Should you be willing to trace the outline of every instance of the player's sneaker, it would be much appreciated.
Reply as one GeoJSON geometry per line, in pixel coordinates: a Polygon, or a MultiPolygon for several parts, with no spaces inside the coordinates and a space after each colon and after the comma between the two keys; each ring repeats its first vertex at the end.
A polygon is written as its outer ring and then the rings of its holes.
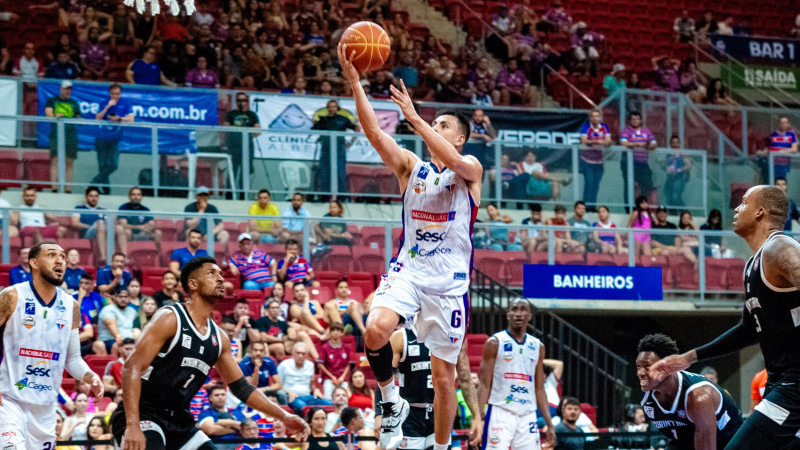
{"type": "Polygon", "coordinates": [[[408,402],[404,399],[400,399],[398,403],[383,402],[381,403],[383,415],[381,420],[380,441],[381,448],[385,450],[393,450],[398,448],[403,439],[403,434],[401,426],[408,416],[410,410],[408,402]]]}

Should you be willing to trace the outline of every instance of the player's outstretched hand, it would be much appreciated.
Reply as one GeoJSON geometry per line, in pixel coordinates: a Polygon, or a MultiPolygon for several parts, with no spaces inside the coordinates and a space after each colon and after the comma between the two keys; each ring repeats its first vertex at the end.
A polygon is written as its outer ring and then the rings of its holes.
{"type": "Polygon", "coordinates": [[[354,50],[348,53],[347,46],[344,42],[340,42],[337,49],[338,59],[339,59],[343,74],[348,81],[356,81],[360,80],[360,75],[358,71],[354,66],[352,62],[356,52],[354,50]]]}
{"type": "Polygon", "coordinates": [[[403,81],[401,79],[400,84],[402,90],[398,89],[394,86],[390,86],[391,100],[399,106],[406,119],[416,116],[417,114],[410,96],[407,91],[403,81]]]}
{"type": "Polygon", "coordinates": [[[122,442],[123,445],[122,450],[145,450],[146,446],[146,440],[144,435],[139,425],[134,427],[127,427],[124,434],[122,442]]]}
{"type": "Polygon", "coordinates": [[[286,435],[291,436],[299,442],[305,441],[310,433],[310,427],[303,419],[296,415],[291,414],[287,414],[283,419],[286,429],[286,435]]]}
{"type": "Polygon", "coordinates": [[[557,439],[554,427],[548,427],[545,433],[545,442],[547,442],[551,447],[555,447],[557,439]]]}
{"type": "Polygon", "coordinates": [[[483,424],[479,417],[476,419],[474,416],[470,427],[469,440],[469,445],[476,448],[481,448],[482,432],[483,424]]]}
{"type": "Polygon", "coordinates": [[[649,377],[658,382],[663,380],[670,375],[689,368],[695,361],[697,357],[693,358],[693,351],[689,352],[678,355],[670,355],[658,361],[649,368],[649,377]]]}
{"type": "Polygon", "coordinates": [[[104,386],[102,381],[96,374],[92,377],[91,386],[91,390],[94,395],[96,403],[98,402],[103,398],[104,394],[104,386]]]}

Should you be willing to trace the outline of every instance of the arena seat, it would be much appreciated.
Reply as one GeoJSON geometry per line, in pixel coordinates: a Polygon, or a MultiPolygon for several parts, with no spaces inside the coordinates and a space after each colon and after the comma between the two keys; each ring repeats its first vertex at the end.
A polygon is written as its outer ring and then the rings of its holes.
{"type": "MultiPolygon", "coordinates": [[[[56,216],[56,219],[59,225],[64,227],[66,231],[65,238],[72,239],[79,239],[79,231],[73,227],[72,222],[72,216],[56,216]]],[[[66,247],[62,247],[66,249],[66,247]]]]}
{"type": "Polygon", "coordinates": [[[15,187],[20,187],[21,183],[12,181],[22,179],[22,166],[16,150],[4,150],[0,152],[0,179],[8,181],[0,181],[0,187],[4,188],[15,187]]]}
{"type": "Polygon", "coordinates": [[[555,265],[585,265],[584,255],[581,253],[555,253],[555,265]]]}
{"type": "Polygon", "coordinates": [[[162,279],[163,273],[168,269],[160,267],[141,267],[142,285],[143,290],[145,287],[154,289],[156,292],[162,288],[162,279]]]}
{"type": "Polygon", "coordinates": [[[334,291],[331,287],[327,286],[321,286],[318,288],[312,288],[308,289],[311,298],[317,300],[323,305],[335,297],[333,293],[334,291]]]}
{"type": "Polygon", "coordinates": [[[740,292],[745,289],[743,276],[746,263],[746,261],[740,258],[727,258],[722,260],[723,263],[726,267],[728,286],[729,290],[740,292]]]}
{"type": "Polygon", "coordinates": [[[15,266],[11,264],[0,264],[0,287],[6,287],[10,285],[10,269],[15,266]]]}
{"type": "Polygon", "coordinates": [[[336,281],[337,281],[343,277],[339,273],[339,272],[327,270],[319,270],[315,272],[315,280],[319,282],[322,286],[323,285],[335,286],[336,281]]]}
{"type": "Polygon", "coordinates": [[[366,272],[373,275],[379,275],[386,272],[386,268],[385,257],[383,248],[372,248],[366,247],[362,244],[353,248],[354,268],[359,270],[361,272],[366,272]]]}
{"type": "Polygon", "coordinates": [[[483,349],[487,340],[488,340],[489,336],[484,334],[466,334],[467,347],[467,351],[469,356],[478,355],[482,355],[483,349]]]}
{"type": "Polygon", "coordinates": [[[642,255],[638,257],[637,264],[644,267],[661,267],[662,271],[662,284],[663,288],[669,290],[673,289],[674,285],[672,271],[666,256],[644,256],[642,255]]]}
{"type": "Polygon", "coordinates": [[[667,258],[674,277],[675,285],[675,289],[688,290],[695,290],[699,289],[699,283],[696,269],[693,264],[682,255],[668,255],[667,258]]]}
{"type": "Polygon", "coordinates": [[[727,266],[723,259],[709,257],[705,257],[705,264],[706,271],[705,276],[705,289],[713,291],[724,291],[728,290],[727,266]]]}
{"type": "Polygon", "coordinates": [[[376,289],[375,277],[372,273],[366,272],[350,272],[347,277],[348,284],[351,289],[356,287],[361,289],[364,294],[370,293],[376,289]]]}
{"type": "Polygon", "coordinates": [[[353,257],[350,246],[344,245],[333,245],[329,247],[332,250],[321,258],[321,265],[325,270],[336,271],[341,274],[346,274],[352,270],[353,257]]]}
{"type": "Polygon", "coordinates": [[[265,297],[263,292],[258,291],[256,292],[260,292],[260,296],[258,298],[248,297],[247,300],[249,308],[250,316],[253,321],[261,317],[261,313],[263,305],[263,301],[265,297]]]}
{"type": "Polygon", "coordinates": [[[167,241],[176,241],[178,232],[176,224],[176,221],[171,219],[155,218],[154,221],[155,228],[161,231],[162,235],[161,238],[162,242],[167,241]]]}
{"type": "Polygon", "coordinates": [[[99,375],[105,373],[105,369],[109,362],[112,362],[118,359],[116,356],[110,355],[96,355],[92,354],[85,357],[85,361],[92,371],[99,375]]]}
{"type": "Polygon", "coordinates": [[[257,248],[265,252],[266,254],[275,259],[276,263],[285,258],[285,246],[280,244],[261,243],[257,244],[257,248]]]}
{"type": "Polygon", "coordinates": [[[65,251],[69,251],[71,249],[76,249],[80,256],[81,265],[94,265],[94,254],[90,239],[64,238],[59,240],[59,243],[65,251]]]}
{"type": "Polygon", "coordinates": [[[498,252],[493,250],[484,249],[474,250],[474,267],[482,272],[487,276],[497,281],[503,281],[504,276],[503,267],[505,264],[505,259],[501,256],[502,252],[498,252]]]}
{"type": "Polygon", "coordinates": [[[593,266],[615,266],[613,256],[609,254],[591,253],[587,253],[586,258],[586,265],[593,266]]]}
{"type": "Polygon", "coordinates": [[[128,241],[128,259],[137,267],[148,267],[157,266],[161,263],[158,251],[153,241],[128,241]]]}
{"type": "Polygon", "coordinates": [[[75,390],[76,380],[73,378],[65,376],[66,377],[62,377],[61,387],[68,395],[70,394],[75,390]]]}
{"type": "Polygon", "coordinates": [[[22,157],[23,179],[42,182],[43,183],[29,183],[28,186],[38,189],[51,189],[49,168],[50,162],[49,151],[32,151],[28,150],[23,152],[22,157]]]}
{"type": "Polygon", "coordinates": [[[364,226],[361,230],[361,247],[367,247],[371,249],[376,249],[371,244],[376,244],[378,248],[385,248],[385,228],[381,226],[364,226]]]}
{"type": "Polygon", "coordinates": [[[524,251],[515,251],[511,252],[503,252],[503,255],[507,257],[504,266],[504,273],[507,281],[510,286],[518,287],[523,285],[523,268],[525,264],[529,264],[529,257],[524,251]]]}
{"type": "MultiPolygon", "coordinates": [[[[351,286],[350,289],[350,293],[349,297],[363,304],[365,297],[365,296],[364,292],[362,288],[358,286],[351,286]]],[[[368,291],[371,292],[373,291],[368,291]]]]}

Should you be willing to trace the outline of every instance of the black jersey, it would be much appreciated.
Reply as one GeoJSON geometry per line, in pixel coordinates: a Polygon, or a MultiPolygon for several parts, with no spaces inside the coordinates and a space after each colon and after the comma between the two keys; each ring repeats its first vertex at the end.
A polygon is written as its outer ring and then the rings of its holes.
{"type": "Polygon", "coordinates": [[[795,382],[800,381],[800,311],[800,292],[795,287],[779,288],[773,286],[764,278],[762,249],[773,239],[791,239],[780,232],[774,232],[747,263],[744,275],[746,298],[743,314],[743,326],[756,331],[770,382],[795,382]]]}
{"type": "Polygon", "coordinates": [[[433,404],[434,392],[432,385],[432,375],[429,349],[424,344],[417,341],[417,337],[414,331],[410,329],[405,329],[403,353],[398,366],[400,396],[410,403],[427,404],[433,404]]]}
{"type": "Polygon", "coordinates": [[[723,449],[739,428],[743,422],[740,410],[735,402],[728,392],[714,384],[702,375],[682,371],[677,374],[679,378],[678,392],[672,404],[662,406],[655,397],[652,391],[647,391],[641,402],[646,415],[651,421],[653,425],[672,441],[670,448],[690,450],[694,448],[694,439],[695,427],[694,423],[687,413],[686,404],[689,392],[701,386],[711,386],[720,394],[721,400],[716,410],[717,434],[717,449],[723,449]]]}
{"type": "Polygon", "coordinates": [[[142,376],[140,403],[140,408],[157,414],[164,412],[173,417],[177,413],[184,417],[192,417],[190,411],[190,401],[206,381],[209,372],[220,356],[222,344],[220,330],[209,317],[207,324],[207,330],[204,336],[198,332],[183,303],[166,306],[174,311],[177,321],[176,334],[172,340],[166,343],[142,376]]]}

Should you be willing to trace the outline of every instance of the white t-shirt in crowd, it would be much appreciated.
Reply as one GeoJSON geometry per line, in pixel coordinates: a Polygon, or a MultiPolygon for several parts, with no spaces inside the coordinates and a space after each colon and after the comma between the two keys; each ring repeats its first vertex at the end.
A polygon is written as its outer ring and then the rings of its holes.
{"type": "Polygon", "coordinates": [[[314,364],[308,360],[304,361],[302,368],[298,369],[295,360],[291,358],[281,362],[278,366],[278,374],[281,380],[284,390],[293,392],[299,396],[304,396],[311,395],[310,385],[314,375],[314,364]]]}
{"type": "Polygon", "coordinates": [[[34,204],[33,206],[28,206],[24,204],[19,206],[20,212],[20,227],[24,228],[28,226],[38,227],[42,227],[46,226],[45,217],[43,211],[24,211],[27,210],[32,210],[40,208],[38,204],[34,204]]]}

